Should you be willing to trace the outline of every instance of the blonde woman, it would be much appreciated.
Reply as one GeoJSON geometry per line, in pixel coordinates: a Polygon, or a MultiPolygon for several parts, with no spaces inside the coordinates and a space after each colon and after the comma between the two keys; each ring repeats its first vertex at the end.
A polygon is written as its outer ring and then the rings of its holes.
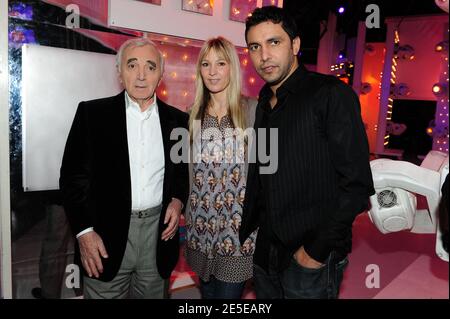
{"type": "MultiPolygon", "coordinates": [[[[242,206],[238,199],[245,194],[246,176],[245,150],[246,145],[242,132],[253,124],[255,104],[241,96],[241,80],[240,65],[236,50],[232,43],[220,36],[206,41],[200,52],[196,69],[196,96],[190,115],[190,131],[193,148],[193,164],[191,168],[191,186],[191,195],[196,194],[201,198],[199,205],[189,203],[186,217],[187,239],[186,257],[190,266],[200,277],[200,290],[204,299],[237,299],[241,298],[245,283],[253,274],[253,256],[239,243],[239,230],[242,213],[242,206]],[[195,223],[199,220],[210,221],[207,227],[199,227],[195,223]],[[198,181],[198,176],[203,176],[204,181],[198,181]]],[[[256,234],[252,233],[249,238],[254,242],[256,234]]]]}

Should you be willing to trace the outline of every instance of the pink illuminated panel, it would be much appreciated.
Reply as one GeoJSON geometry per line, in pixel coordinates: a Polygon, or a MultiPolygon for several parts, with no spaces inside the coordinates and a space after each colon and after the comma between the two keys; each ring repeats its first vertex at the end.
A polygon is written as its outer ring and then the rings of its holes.
{"type": "Polygon", "coordinates": [[[153,4],[156,5],[161,5],[161,0],[134,0],[137,1],[153,4]]]}
{"type": "Polygon", "coordinates": [[[257,0],[231,0],[230,11],[230,20],[241,22],[245,22],[246,19],[257,6],[257,0]]]}
{"type": "Polygon", "coordinates": [[[213,15],[213,12],[214,0],[182,0],[182,9],[186,11],[188,11],[209,15],[213,15]]]}

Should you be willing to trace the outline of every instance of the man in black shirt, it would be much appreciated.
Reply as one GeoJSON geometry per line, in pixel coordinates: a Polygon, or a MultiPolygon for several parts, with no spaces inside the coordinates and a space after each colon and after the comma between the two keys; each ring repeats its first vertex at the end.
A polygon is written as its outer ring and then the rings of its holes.
{"type": "Polygon", "coordinates": [[[263,135],[258,134],[258,129],[266,129],[266,145],[271,149],[269,133],[275,128],[278,136],[278,167],[274,174],[265,174],[263,161],[258,157],[256,163],[250,163],[240,236],[242,243],[252,231],[259,227],[254,258],[254,278],[257,298],[337,298],[352,241],[352,224],[356,216],[368,208],[369,196],[375,193],[369,163],[368,142],[361,116],[358,98],[349,87],[334,77],[307,71],[297,60],[300,44],[295,22],[284,10],[276,7],[264,7],[256,9],[246,23],[246,39],[251,59],[257,72],[266,82],[260,93],[255,121],[256,145],[260,146],[263,135]]]}

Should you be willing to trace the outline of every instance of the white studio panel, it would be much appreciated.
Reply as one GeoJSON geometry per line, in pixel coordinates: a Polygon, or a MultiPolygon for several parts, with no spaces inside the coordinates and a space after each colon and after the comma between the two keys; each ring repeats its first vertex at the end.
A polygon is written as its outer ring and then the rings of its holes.
{"type": "Polygon", "coordinates": [[[246,47],[245,38],[245,23],[229,20],[230,0],[215,1],[212,16],[182,10],[182,0],[176,0],[162,1],[160,6],[138,1],[128,0],[109,0],[108,25],[112,27],[119,27],[157,33],[191,39],[203,40],[220,35],[228,39],[237,46],[246,47]]]}
{"type": "Polygon", "coordinates": [[[79,102],[99,98],[115,95],[120,92],[121,88],[115,66],[115,56],[113,55],[33,45],[23,45],[22,50],[22,121],[23,186],[25,191],[38,191],[59,189],[59,174],[65,143],[79,102]]]}

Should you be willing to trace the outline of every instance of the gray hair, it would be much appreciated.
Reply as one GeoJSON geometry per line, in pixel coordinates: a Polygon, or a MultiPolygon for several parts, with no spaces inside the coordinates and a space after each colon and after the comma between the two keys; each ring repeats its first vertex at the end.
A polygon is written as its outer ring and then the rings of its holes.
{"type": "Polygon", "coordinates": [[[120,72],[121,65],[123,53],[127,48],[132,47],[140,47],[144,46],[149,45],[155,49],[158,53],[160,58],[161,74],[163,74],[164,70],[164,59],[163,55],[154,42],[147,38],[131,38],[123,43],[119,49],[116,55],[116,66],[118,71],[120,72]]]}

